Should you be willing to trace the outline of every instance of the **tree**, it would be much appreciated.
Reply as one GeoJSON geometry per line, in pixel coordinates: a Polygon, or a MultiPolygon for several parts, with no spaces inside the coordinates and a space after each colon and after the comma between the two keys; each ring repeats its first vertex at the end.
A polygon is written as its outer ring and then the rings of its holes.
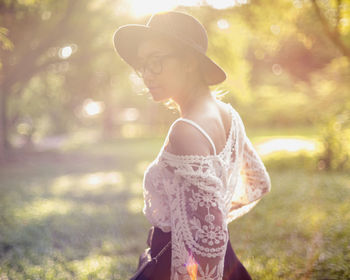
{"type": "Polygon", "coordinates": [[[345,40],[349,41],[349,28],[347,23],[350,19],[350,5],[349,1],[338,0],[334,1],[332,0],[322,2],[322,8],[318,1],[312,0],[312,3],[316,14],[323,27],[323,31],[334,44],[342,53],[342,54],[350,59],[350,44],[348,47],[344,42],[345,40]]]}
{"type": "MultiPolygon", "coordinates": [[[[19,98],[30,82],[33,77],[40,77],[43,84],[47,78],[47,73],[52,72],[65,77],[67,81],[62,85],[61,89],[66,89],[67,93],[72,95],[74,100],[78,96],[93,94],[94,87],[89,87],[96,79],[94,64],[99,63],[97,59],[103,59],[109,66],[105,67],[108,75],[112,75],[110,71],[118,71],[119,65],[113,68],[111,64],[110,55],[114,52],[111,41],[112,31],[117,24],[117,20],[123,20],[123,15],[118,18],[110,11],[109,6],[116,5],[118,1],[103,0],[103,5],[99,5],[99,1],[67,0],[58,1],[48,0],[25,1],[9,0],[0,2],[0,26],[2,26],[0,40],[9,47],[9,42],[13,42],[13,48],[3,48],[0,52],[1,71],[0,88],[1,103],[0,112],[0,158],[4,157],[5,153],[10,147],[8,139],[10,126],[14,123],[9,119],[9,104],[10,98],[19,98]],[[77,47],[78,51],[72,55],[62,54],[63,47],[68,47],[68,52],[77,47]],[[69,81],[70,75],[74,75],[77,80],[69,81]],[[109,53],[109,60],[103,57],[105,53],[109,53]],[[68,70],[68,68],[77,70],[74,74],[68,70]],[[106,19],[109,19],[110,26],[106,27],[106,19]],[[71,88],[67,87],[69,82],[71,88]]],[[[18,116],[12,116],[13,120],[18,116]]]]}

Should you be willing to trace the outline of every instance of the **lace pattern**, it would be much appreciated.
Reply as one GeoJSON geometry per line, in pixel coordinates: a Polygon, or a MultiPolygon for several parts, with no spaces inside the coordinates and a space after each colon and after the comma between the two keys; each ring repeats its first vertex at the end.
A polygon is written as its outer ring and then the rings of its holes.
{"type": "Polygon", "coordinates": [[[231,196],[228,207],[229,207],[227,218],[227,224],[250,211],[261,199],[266,194],[271,191],[271,182],[267,171],[262,161],[250,141],[245,132],[245,129],[242,121],[237,112],[237,115],[239,135],[237,141],[237,162],[228,182],[228,191],[231,196]]]}
{"type": "Polygon", "coordinates": [[[270,178],[262,162],[245,133],[244,126],[237,112],[231,107],[233,118],[229,137],[223,150],[217,155],[204,156],[200,155],[179,155],[173,154],[163,149],[147,171],[144,178],[145,214],[152,224],[159,227],[164,231],[172,231],[172,239],[171,279],[190,279],[187,269],[190,260],[194,260],[198,265],[197,280],[223,279],[224,260],[228,239],[228,232],[227,227],[230,222],[250,211],[271,188],[270,178]]]}
{"type": "MultiPolygon", "coordinates": [[[[220,194],[220,190],[218,187],[218,179],[215,175],[210,173],[208,168],[200,168],[194,169],[194,165],[191,172],[189,166],[185,170],[179,166],[173,170],[175,175],[170,179],[166,185],[166,190],[170,203],[171,219],[172,241],[172,266],[171,279],[190,279],[187,269],[191,256],[198,265],[197,279],[223,279],[224,258],[228,239],[228,234],[227,225],[225,219],[225,211],[224,202],[220,194]],[[207,171],[205,176],[203,176],[203,170],[207,171]]],[[[170,167],[175,167],[165,161],[162,162],[170,167]]]]}
{"type": "Polygon", "coordinates": [[[144,174],[143,183],[143,193],[144,203],[143,212],[146,217],[152,225],[156,226],[161,229],[165,232],[169,232],[171,230],[170,219],[170,206],[168,201],[168,197],[164,193],[166,181],[165,183],[163,173],[165,172],[159,168],[159,167],[154,160],[148,167],[144,174]]]}

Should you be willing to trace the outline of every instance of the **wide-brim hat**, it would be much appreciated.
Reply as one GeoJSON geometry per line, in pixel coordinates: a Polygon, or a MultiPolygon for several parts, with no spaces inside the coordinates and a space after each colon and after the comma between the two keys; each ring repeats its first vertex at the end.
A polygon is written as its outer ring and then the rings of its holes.
{"type": "Polygon", "coordinates": [[[116,30],[113,37],[114,45],[115,49],[122,59],[131,66],[134,67],[137,65],[137,51],[140,44],[144,39],[150,38],[154,35],[166,38],[170,40],[174,40],[178,43],[194,52],[199,58],[201,70],[205,80],[208,85],[214,85],[223,82],[226,78],[226,74],[222,68],[206,55],[206,53],[208,46],[208,38],[207,33],[203,25],[196,19],[192,16],[186,13],[174,11],[170,11],[153,14],[148,21],[146,25],[132,24],[123,25],[116,30]]]}

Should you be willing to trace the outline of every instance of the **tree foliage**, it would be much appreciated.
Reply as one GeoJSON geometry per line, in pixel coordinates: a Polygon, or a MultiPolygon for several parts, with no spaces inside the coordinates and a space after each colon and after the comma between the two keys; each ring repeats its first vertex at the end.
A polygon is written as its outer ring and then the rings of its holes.
{"type": "MultiPolygon", "coordinates": [[[[0,97],[0,155],[15,136],[24,134],[28,140],[46,135],[65,132],[80,126],[93,124],[107,131],[120,131],[119,125],[123,125],[123,110],[129,107],[136,107],[140,113],[139,122],[159,124],[173,117],[158,104],[153,104],[148,96],[144,100],[138,96],[144,92],[142,83],[136,80],[128,67],[115,53],[112,43],[113,32],[120,25],[130,23],[146,23],[148,16],[135,19],[127,8],[127,1],[97,0],[64,0],[60,1],[46,0],[7,0],[0,3],[0,97]],[[79,111],[87,99],[100,100],[104,105],[104,112],[93,121],[79,117],[79,111]],[[72,53],[66,57],[61,53],[66,47],[72,53]]],[[[195,7],[180,7],[176,9],[188,12],[199,18],[208,31],[209,39],[208,55],[224,68],[228,75],[227,80],[216,88],[229,93],[224,98],[238,108],[246,123],[251,126],[270,126],[313,125],[327,122],[323,116],[341,115],[349,108],[345,100],[349,100],[349,73],[344,65],[349,61],[348,51],[350,44],[350,9],[348,1],[333,0],[323,1],[293,1],[253,0],[248,3],[221,10],[207,6],[195,7]]]]}

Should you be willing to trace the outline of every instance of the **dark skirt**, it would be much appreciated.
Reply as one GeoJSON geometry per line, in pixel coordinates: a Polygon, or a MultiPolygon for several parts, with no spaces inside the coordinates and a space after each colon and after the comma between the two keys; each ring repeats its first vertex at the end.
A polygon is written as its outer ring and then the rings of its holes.
{"type": "MultiPolygon", "coordinates": [[[[228,240],[227,248],[225,256],[224,265],[224,275],[223,280],[252,280],[249,274],[245,268],[239,260],[235,254],[231,244],[230,240],[228,240]]],[[[147,244],[150,248],[151,256],[153,257],[157,255],[160,251],[171,239],[171,232],[164,233],[160,228],[152,226],[150,230],[148,235],[147,244]]],[[[171,246],[165,252],[159,259],[156,266],[154,274],[157,276],[156,279],[161,280],[170,280],[171,260],[171,246]]]]}

